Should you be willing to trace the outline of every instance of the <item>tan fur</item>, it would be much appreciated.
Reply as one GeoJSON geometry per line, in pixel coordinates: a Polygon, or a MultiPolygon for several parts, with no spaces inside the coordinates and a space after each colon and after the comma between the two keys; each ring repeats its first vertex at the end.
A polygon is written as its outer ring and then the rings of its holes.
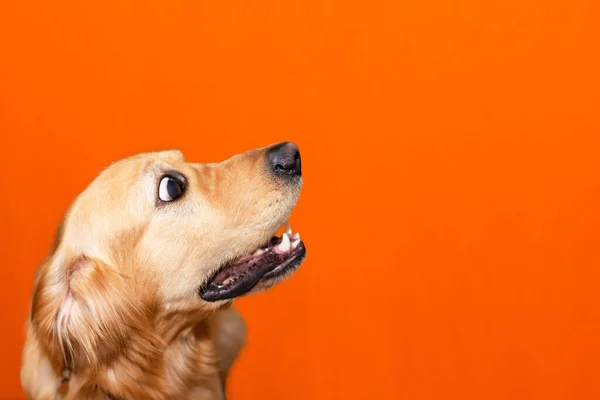
{"type": "Polygon", "coordinates": [[[138,155],[118,162],[103,171],[75,201],[67,212],[48,257],[39,268],[35,281],[21,372],[22,384],[29,399],[107,399],[109,394],[116,399],[223,399],[226,375],[244,342],[246,329],[241,317],[223,301],[208,303],[199,298],[198,289],[221,264],[250,252],[265,242],[287,219],[298,198],[300,185],[281,185],[268,174],[264,148],[247,152],[217,164],[198,164],[186,162],[179,151],[170,151],[138,155]],[[159,180],[172,169],[181,173],[188,179],[185,194],[175,202],[162,204],[156,201],[159,180]]]}

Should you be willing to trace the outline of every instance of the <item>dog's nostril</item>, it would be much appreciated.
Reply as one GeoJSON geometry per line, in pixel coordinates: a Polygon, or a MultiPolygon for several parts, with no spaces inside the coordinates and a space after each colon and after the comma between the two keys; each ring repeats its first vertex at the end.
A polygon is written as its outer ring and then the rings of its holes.
{"type": "Polygon", "coordinates": [[[268,160],[272,171],[275,175],[282,176],[297,176],[301,175],[301,162],[300,153],[297,146],[291,142],[285,142],[274,146],[267,151],[268,160]]]}

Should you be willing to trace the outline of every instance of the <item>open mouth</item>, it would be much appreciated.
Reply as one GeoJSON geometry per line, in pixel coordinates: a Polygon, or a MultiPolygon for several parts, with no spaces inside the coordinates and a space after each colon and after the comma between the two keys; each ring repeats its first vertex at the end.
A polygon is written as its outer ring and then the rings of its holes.
{"type": "Polygon", "coordinates": [[[281,237],[273,236],[266,245],[258,249],[250,255],[239,258],[224,265],[201,287],[199,292],[202,299],[209,301],[228,300],[242,295],[253,289],[257,284],[272,281],[285,275],[296,269],[302,262],[307,252],[298,232],[293,234],[288,224],[288,231],[283,233],[281,237]]]}

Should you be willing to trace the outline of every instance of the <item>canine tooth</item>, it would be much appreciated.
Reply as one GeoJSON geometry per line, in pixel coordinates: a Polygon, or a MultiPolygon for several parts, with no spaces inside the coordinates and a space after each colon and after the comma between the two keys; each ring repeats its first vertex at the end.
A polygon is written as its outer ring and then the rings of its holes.
{"type": "Polygon", "coordinates": [[[292,235],[292,231],[291,226],[288,220],[286,223],[286,231],[287,235],[292,235]]]}
{"type": "Polygon", "coordinates": [[[291,244],[288,236],[285,232],[282,235],[282,240],[274,249],[277,253],[282,254],[286,253],[290,250],[291,244]]]}
{"type": "Polygon", "coordinates": [[[299,245],[300,241],[298,238],[297,240],[293,240],[291,243],[292,250],[293,249],[294,249],[299,245]]]}
{"type": "Polygon", "coordinates": [[[251,255],[255,256],[259,256],[262,255],[265,251],[264,249],[258,249],[251,255]]]}

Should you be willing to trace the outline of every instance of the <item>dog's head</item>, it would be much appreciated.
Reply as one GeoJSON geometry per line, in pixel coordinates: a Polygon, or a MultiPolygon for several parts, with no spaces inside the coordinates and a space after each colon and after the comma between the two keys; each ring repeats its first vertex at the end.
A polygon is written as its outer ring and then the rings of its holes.
{"type": "Polygon", "coordinates": [[[298,198],[302,181],[300,155],[294,143],[283,143],[239,154],[221,163],[205,164],[187,162],[178,150],[137,155],[120,161],[105,169],[74,202],[66,214],[51,255],[38,273],[32,307],[32,324],[49,349],[58,349],[74,365],[110,357],[145,318],[145,311],[156,309],[187,312],[215,310],[237,296],[266,288],[290,275],[301,263],[305,255],[304,243],[289,230],[278,237],[274,235],[287,221],[298,198]]]}

